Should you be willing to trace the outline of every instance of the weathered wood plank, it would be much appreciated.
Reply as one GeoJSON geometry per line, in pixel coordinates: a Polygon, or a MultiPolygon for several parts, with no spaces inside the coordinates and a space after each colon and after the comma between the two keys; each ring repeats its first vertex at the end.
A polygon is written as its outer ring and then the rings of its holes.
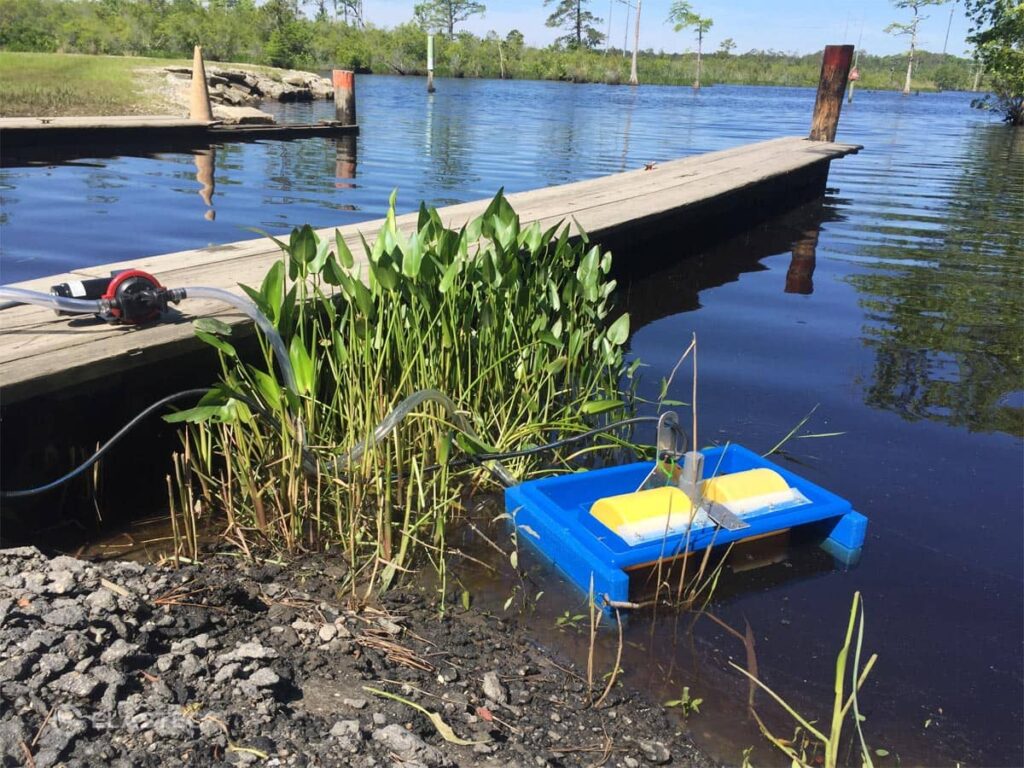
{"type": "MultiPolygon", "coordinates": [[[[573,219],[597,240],[622,231],[641,230],[646,224],[712,201],[724,201],[753,187],[826,164],[832,159],[858,151],[858,146],[784,138],[663,163],[650,170],[641,169],[554,187],[508,195],[524,225],[536,221],[544,227],[573,219]]],[[[195,317],[214,314],[232,324],[245,323],[245,318],[212,301],[189,300],[164,324],[142,328],[108,326],[56,317],[51,311],[36,307],[18,307],[0,312],[0,389],[5,403],[133,367],[167,359],[197,346],[190,322],[195,317]]],[[[106,275],[115,269],[132,267],[150,271],[169,287],[212,286],[237,290],[238,283],[258,284],[267,268],[281,254],[270,241],[258,239],[75,270],[71,273],[29,281],[21,286],[46,291],[50,285],[72,279],[106,275]]],[[[444,207],[439,213],[448,226],[459,227],[485,210],[488,199],[444,207]]],[[[337,228],[358,258],[362,258],[361,231],[370,239],[384,221],[378,220],[337,228]]],[[[398,224],[404,231],[416,228],[416,213],[398,216],[398,224]]],[[[319,232],[333,237],[334,227],[319,232]]]]}

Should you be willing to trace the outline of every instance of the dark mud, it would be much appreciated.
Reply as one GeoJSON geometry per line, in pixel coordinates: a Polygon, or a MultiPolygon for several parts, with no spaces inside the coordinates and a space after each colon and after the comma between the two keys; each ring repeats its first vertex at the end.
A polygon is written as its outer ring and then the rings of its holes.
{"type": "Polygon", "coordinates": [[[287,569],[274,565],[251,565],[226,557],[179,569],[123,562],[95,564],[67,557],[47,558],[31,547],[0,552],[0,759],[3,765],[68,766],[246,765],[331,766],[573,766],[710,765],[658,706],[616,684],[600,707],[591,706],[585,673],[537,646],[523,631],[498,618],[453,606],[444,618],[418,594],[397,591],[371,606],[337,593],[338,574],[323,560],[292,563],[287,569]],[[474,744],[455,744],[442,737],[447,728],[451,736],[474,744]],[[433,720],[406,701],[435,714],[433,720]]]}

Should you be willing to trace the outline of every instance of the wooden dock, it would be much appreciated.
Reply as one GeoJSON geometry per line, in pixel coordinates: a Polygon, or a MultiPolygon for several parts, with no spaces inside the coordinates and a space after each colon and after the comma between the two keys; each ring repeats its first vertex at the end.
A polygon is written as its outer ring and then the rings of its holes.
{"type": "Polygon", "coordinates": [[[93,153],[108,154],[110,149],[143,148],[150,153],[185,147],[203,147],[213,143],[262,139],[287,140],[317,136],[336,136],[359,135],[358,125],[348,125],[335,121],[324,121],[312,124],[232,124],[167,116],[101,116],[96,117],[65,117],[43,118],[36,117],[0,118],[0,146],[3,150],[2,163],[6,165],[25,156],[47,156],[62,148],[66,151],[60,154],[90,157],[93,153]]]}
{"type": "MultiPolygon", "coordinates": [[[[734,231],[755,219],[780,212],[822,195],[831,160],[859,151],[860,146],[788,137],[714,152],[584,181],[508,195],[524,225],[536,221],[545,227],[574,219],[597,241],[615,251],[620,269],[650,250],[677,250],[677,241],[724,228],[734,231]]],[[[156,364],[198,348],[190,320],[213,314],[232,324],[246,324],[244,318],[218,304],[200,300],[186,300],[170,321],[147,327],[111,326],[81,318],[56,317],[51,310],[26,305],[0,311],[0,399],[4,406],[136,368],[156,364]]],[[[167,287],[210,286],[236,290],[239,283],[257,285],[280,252],[268,239],[257,239],[91,267],[22,283],[22,287],[48,291],[51,285],[71,280],[108,276],[113,269],[136,268],[152,273],[167,287]]],[[[439,212],[445,224],[457,228],[485,210],[488,199],[444,207],[439,212]]],[[[338,228],[357,258],[363,253],[359,232],[371,240],[383,222],[376,220],[338,228]]],[[[398,225],[405,231],[416,229],[417,213],[398,216],[398,225]]],[[[319,232],[333,237],[334,227],[319,232]]]]}

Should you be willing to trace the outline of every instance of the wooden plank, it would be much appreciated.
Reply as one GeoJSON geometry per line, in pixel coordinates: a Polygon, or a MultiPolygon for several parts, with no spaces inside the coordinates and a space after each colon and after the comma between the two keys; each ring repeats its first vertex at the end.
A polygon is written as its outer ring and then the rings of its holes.
{"type": "MultiPolygon", "coordinates": [[[[722,201],[772,180],[782,179],[859,150],[858,146],[790,137],[667,162],[648,170],[640,169],[554,187],[511,194],[509,198],[524,225],[537,221],[544,228],[562,221],[575,221],[595,239],[638,228],[710,201],[722,201]]],[[[57,317],[49,310],[37,307],[18,307],[0,312],[0,386],[5,403],[80,381],[163,360],[196,346],[190,320],[198,316],[215,315],[231,324],[246,324],[246,318],[214,302],[190,299],[163,324],[142,328],[103,325],[57,317]]],[[[112,270],[132,267],[151,272],[169,287],[212,286],[236,290],[239,283],[257,285],[272,262],[281,256],[278,248],[264,238],[78,269],[66,274],[29,281],[20,285],[42,291],[64,280],[108,275],[112,270]]],[[[380,219],[337,228],[358,259],[364,259],[360,232],[370,240],[384,222],[380,219]]],[[[441,219],[456,229],[485,210],[488,199],[440,208],[441,219]]],[[[398,225],[408,232],[416,227],[417,213],[398,216],[398,225]]],[[[320,235],[333,237],[335,228],[319,229],[320,235]]]]}

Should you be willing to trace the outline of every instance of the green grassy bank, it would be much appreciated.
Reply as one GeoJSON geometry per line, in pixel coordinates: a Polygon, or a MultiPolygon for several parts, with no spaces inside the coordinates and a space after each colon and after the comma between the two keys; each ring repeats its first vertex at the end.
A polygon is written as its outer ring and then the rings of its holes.
{"type": "Polygon", "coordinates": [[[131,57],[64,54],[0,52],[0,116],[107,115],[161,112],[160,102],[147,88],[144,78],[135,71],[141,68],[164,66],[170,63],[166,60],[131,57]]]}

